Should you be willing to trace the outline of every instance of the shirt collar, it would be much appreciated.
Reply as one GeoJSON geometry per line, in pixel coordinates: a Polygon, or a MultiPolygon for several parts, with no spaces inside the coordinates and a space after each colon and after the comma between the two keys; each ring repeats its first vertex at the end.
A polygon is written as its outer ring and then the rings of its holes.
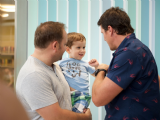
{"type": "Polygon", "coordinates": [[[53,71],[53,68],[55,71],[56,67],[53,63],[52,66],[52,67],[45,64],[45,63],[38,59],[32,56],[28,56],[32,58],[42,65],[53,71]]]}
{"type": "Polygon", "coordinates": [[[121,49],[126,47],[124,46],[128,46],[127,45],[130,41],[129,40],[137,38],[135,37],[135,33],[131,33],[133,34],[128,35],[121,43],[114,53],[113,52],[113,56],[121,49]]]}

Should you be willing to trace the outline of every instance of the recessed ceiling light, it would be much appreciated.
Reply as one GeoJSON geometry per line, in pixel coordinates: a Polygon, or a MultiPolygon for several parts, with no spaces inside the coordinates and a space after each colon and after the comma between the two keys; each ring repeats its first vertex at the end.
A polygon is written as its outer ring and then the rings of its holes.
{"type": "Polygon", "coordinates": [[[15,12],[15,5],[2,5],[1,3],[0,8],[0,10],[7,12],[15,12]]]}
{"type": "Polygon", "coordinates": [[[8,14],[3,14],[0,16],[4,17],[8,17],[10,15],[8,14]]]}

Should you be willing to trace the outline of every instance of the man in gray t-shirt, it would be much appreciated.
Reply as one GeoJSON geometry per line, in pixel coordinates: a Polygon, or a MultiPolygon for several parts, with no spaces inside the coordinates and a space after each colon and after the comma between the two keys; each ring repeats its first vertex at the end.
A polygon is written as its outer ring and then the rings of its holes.
{"type": "Polygon", "coordinates": [[[27,111],[29,111],[30,114],[29,115],[31,119],[35,119],[36,120],[41,118],[41,117],[36,111],[37,109],[54,104],[54,103],[58,102],[61,108],[71,110],[71,103],[70,90],[68,84],[65,79],[58,65],[54,64],[53,63],[53,67],[47,65],[38,59],[32,56],[29,56],[28,60],[26,61],[21,70],[17,79],[16,89],[17,93],[17,94],[24,105],[27,111]]]}
{"type": "Polygon", "coordinates": [[[35,48],[34,53],[30,56],[28,58],[24,65],[22,67],[18,75],[16,85],[16,92],[18,97],[24,106],[31,120],[49,120],[53,119],[62,120],[91,120],[91,113],[89,109],[83,114],[76,113],[71,111],[72,108],[71,103],[70,91],[68,83],[66,81],[60,68],[55,62],[61,59],[63,54],[65,50],[65,45],[67,41],[67,36],[66,32],[64,28],[64,24],[57,22],[47,22],[43,23],[36,29],[34,42],[35,48]]]}

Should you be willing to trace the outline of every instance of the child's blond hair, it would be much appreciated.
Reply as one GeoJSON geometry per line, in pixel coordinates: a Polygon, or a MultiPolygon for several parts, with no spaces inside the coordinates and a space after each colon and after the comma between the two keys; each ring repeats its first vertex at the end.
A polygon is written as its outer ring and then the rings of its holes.
{"type": "Polygon", "coordinates": [[[74,32],[70,32],[72,33],[68,33],[68,40],[66,46],[69,46],[67,47],[71,48],[73,44],[73,42],[78,41],[82,41],[80,42],[85,41],[86,41],[86,39],[83,34],[74,32]]]}

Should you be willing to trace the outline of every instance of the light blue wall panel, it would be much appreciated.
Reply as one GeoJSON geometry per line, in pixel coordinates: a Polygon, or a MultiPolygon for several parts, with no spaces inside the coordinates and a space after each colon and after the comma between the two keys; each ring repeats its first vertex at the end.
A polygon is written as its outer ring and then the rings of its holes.
{"type": "Polygon", "coordinates": [[[16,9],[15,20],[15,45],[14,62],[14,83],[16,82],[18,73],[22,66],[25,62],[27,58],[27,46],[28,38],[27,40],[28,33],[27,35],[28,29],[28,4],[26,0],[15,0],[16,9]]]}
{"type": "Polygon", "coordinates": [[[128,15],[128,0],[123,0],[123,8],[128,15]]]}
{"type": "MultiPolygon", "coordinates": [[[[103,35],[102,38],[102,43],[101,41],[102,45],[100,46],[102,46],[101,50],[102,48],[102,63],[108,64],[109,66],[111,59],[111,52],[109,47],[106,41],[105,42],[103,35]]],[[[111,7],[111,0],[102,0],[102,14],[108,9],[111,7]]],[[[102,109],[103,107],[102,112],[102,120],[104,120],[106,113],[105,109],[104,108],[103,106],[102,109]]]]}
{"type": "Polygon", "coordinates": [[[79,28],[78,32],[83,34],[85,36],[86,40],[86,53],[83,59],[84,60],[88,60],[88,0],[79,0],[78,4],[79,2],[79,14],[78,12],[79,16],[79,21],[78,19],[79,23],[78,27],[79,26],[78,30],[79,28]]]}
{"type": "Polygon", "coordinates": [[[48,0],[48,19],[46,20],[51,21],[55,21],[56,22],[57,8],[57,1],[55,0],[48,0]]]}
{"type": "Polygon", "coordinates": [[[45,0],[38,0],[38,25],[40,25],[42,23],[47,21],[47,1],[45,0]]]}
{"type": "Polygon", "coordinates": [[[141,0],[141,41],[146,45],[149,47],[149,0],[141,0]]]}
{"type": "MultiPolygon", "coordinates": [[[[67,0],[57,0],[58,4],[57,8],[58,6],[58,22],[61,22],[65,24],[66,26],[67,24],[67,0]]],[[[68,26],[67,25],[67,27],[68,27],[68,26]]]]}
{"type": "MultiPolygon", "coordinates": [[[[58,4],[57,8],[58,10],[58,15],[56,16],[58,16],[57,20],[59,21],[57,22],[60,22],[66,25],[67,29],[66,30],[67,33],[68,26],[67,13],[68,15],[67,11],[68,13],[67,3],[68,5],[67,0],[57,0],[58,4]]],[[[63,55],[63,59],[64,58],[68,57],[68,55],[66,51],[63,55]]]]}
{"type": "Polygon", "coordinates": [[[141,0],[137,0],[136,3],[136,36],[140,41],[141,39],[141,17],[142,19],[141,14],[141,0]]]}
{"type": "Polygon", "coordinates": [[[136,0],[128,0],[128,14],[131,20],[131,24],[134,30],[134,33],[136,33],[136,0]]]}
{"type": "Polygon", "coordinates": [[[158,66],[158,72],[160,76],[160,0],[155,0],[155,56],[156,62],[158,66]]]}
{"type": "Polygon", "coordinates": [[[28,49],[28,56],[30,56],[34,51],[34,34],[36,29],[38,25],[38,1],[36,0],[28,0],[28,47],[27,45],[28,49]]]}
{"type": "MultiPolygon", "coordinates": [[[[90,10],[90,20],[91,20],[89,24],[90,24],[90,35],[89,39],[90,37],[89,43],[90,53],[87,54],[91,57],[88,58],[92,59],[94,58],[98,60],[99,62],[99,25],[98,27],[97,23],[99,19],[100,13],[99,3],[100,5],[99,0],[91,0],[90,5],[91,9],[90,10]]],[[[92,114],[92,116],[93,120],[99,120],[97,119],[102,117],[99,117],[98,107],[95,106],[93,102],[91,102],[90,107],[92,114]]],[[[91,93],[92,91],[92,86],[95,79],[93,76],[91,76],[90,81],[90,94],[93,94],[91,93]]],[[[100,116],[102,116],[101,114],[100,116]]]]}
{"type": "Polygon", "coordinates": [[[69,19],[68,32],[77,32],[77,0],[69,0],[69,19]]]}
{"type": "Polygon", "coordinates": [[[150,11],[149,20],[150,26],[149,24],[150,28],[149,26],[149,32],[151,35],[149,38],[149,46],[154,57],[155,57],[155,0],[151,0],[149,3],[149,6],[152,7],[148,10],[150,11]]]}
{"type": "MultiPolygon", "coordinates": [[[[109,66],[111,59],[111,52],[109,47],[106,41],[105,42],[103,35],[102,37],[102,63],[108,64],[109,66]]],[[[102,0],[102,14],[108,9],[111,7],[111,0],[102,0]]]]}
{"type": "Polygon", "coordinates": [[[123,9],[123,0],[115,0],[115,7],[118,7],[123,9]]]}

